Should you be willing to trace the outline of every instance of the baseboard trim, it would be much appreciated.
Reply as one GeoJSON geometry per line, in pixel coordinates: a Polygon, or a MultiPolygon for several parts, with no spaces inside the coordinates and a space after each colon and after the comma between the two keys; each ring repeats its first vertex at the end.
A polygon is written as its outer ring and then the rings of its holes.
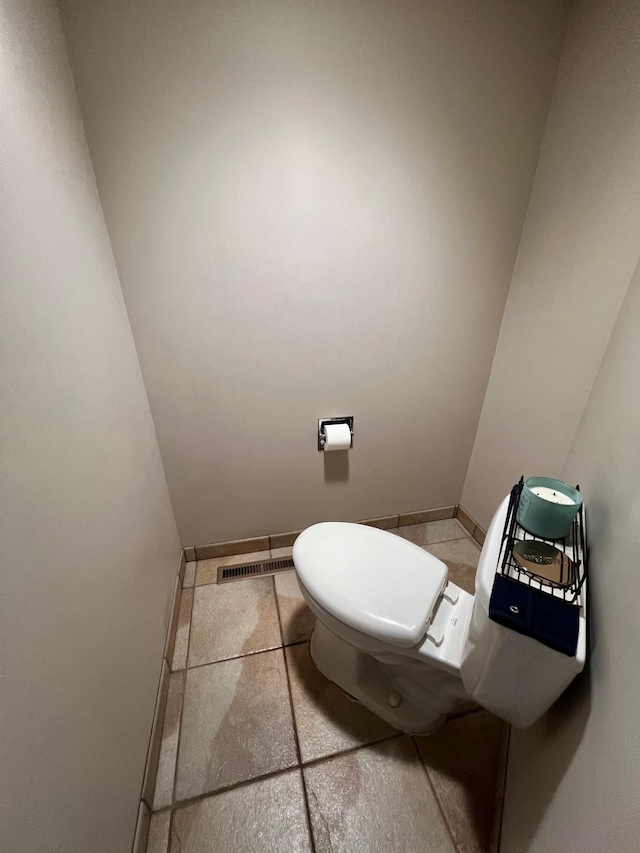
{"type": "Polygon", "coordinates": [[[182,549],[179,561],[178,575],[180,582],[182,586],[184,582],[184,576],[186,568],[187,557],[184,549],[182,549]]]}
{"type": "Polygon", "coordinates": [[[149,741],[141,793],[138,819],[134,838],[133,853],[145,853],[149,824],[149,816],[152,809],[162,736],[171,668],[171,663],[175,641],[184,578],[187,560],[187,555],[183,549],[180,554],[174,586],[173,599],[165,643],[153,720],[149,741]]]}
{"type": "MultiPolygon", "coordinates": [[[[187,561],[208,559],[292,546],[301,530],[279,533],[261,536],[186,547],[184,551],[187,561]]],[[[397,514],[362,520],[356,523],[368,525],[387,530],[409,525],[446,519],[456,517],[459,505],[450,505],[417,511],[397,514]]]]}
{"type": "Polygon", "coordinates": [[[144,801],[140,800],[132,847],[132,853],[145,853],[147,845],[149,831],[150,817],[150,810],[144,801]]]}
{"type": "Polygon", "coordinates": [[[457,505],[455,516],[458,520],[465,528],[473,539],[482,547],[486,537],[486,531],[475,520],[461,505],[457,505]]]}
{"type": "Polygon", "coordinates": [[[399,514],[399,522],[398,526],[404,526],[443,520],[455,517],[457,505],[450,505],[448,506],[433,508],[416,512],[404,513],[399,514]]]}
{"type": "Polygon", "coordinates": [[[184,581],[184,571],[176,577],[172,607],[167,633],[164,652],[164,659],[167,661],[170,669],[173,656],[181,598],[184,581]]]}
{"type": "Polygon", "coordinates": [[[195,546],[195,550],[196,560],[204,560],[213,558],[231,556],[236,554],[251,553],[259,551],[268,550],[270,547],[269,535],[236,540],[232,540],[201,546],[195,546]]]}

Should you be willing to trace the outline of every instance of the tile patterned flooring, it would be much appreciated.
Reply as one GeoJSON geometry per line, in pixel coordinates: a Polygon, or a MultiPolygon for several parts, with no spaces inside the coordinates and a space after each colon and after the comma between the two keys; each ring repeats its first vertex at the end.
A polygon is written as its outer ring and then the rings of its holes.
{"type": "MultiPolygon", "coordinates": [[[[290,547],[264,552],[205,560],[187,564],[169,687],[147,853],[250,853],[369,853],[483,853],[492,849],[496,813],[502,792],[496,789],[507,726],[481,709],[450,719],[441,730],[427,738],[400,734],[321,676],[310,659],[309,642],[314,620],[301,595],[293,572],[216,585],[217,566],[290,555],[290,547]]],[[[395,528],[392,532],[414,542],[448,563],[453,581],[471,590],[480,550],[455,518],[395,528]]]]}

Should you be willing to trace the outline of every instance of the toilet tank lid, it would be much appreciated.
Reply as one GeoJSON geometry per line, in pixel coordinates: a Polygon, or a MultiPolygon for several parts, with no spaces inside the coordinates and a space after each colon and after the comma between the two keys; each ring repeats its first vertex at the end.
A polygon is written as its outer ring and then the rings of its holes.
{"type": "Polygon", "coordinates": [[[293,558],[297,572],[304,586],[319,605],[344,624],[371,637],[402,647],[413,647],[423,639],[433,610],[447,581],[447,566],[435,557],[414,544],[394,534],[364,525],[339,522],[326,522],[310,526],[298,536],[293,547],[293,558]]]}

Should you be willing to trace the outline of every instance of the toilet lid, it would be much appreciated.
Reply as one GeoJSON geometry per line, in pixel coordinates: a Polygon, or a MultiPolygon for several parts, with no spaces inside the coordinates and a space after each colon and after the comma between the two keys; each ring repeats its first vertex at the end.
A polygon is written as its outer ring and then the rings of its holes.
{"type": "Polygon", "coordinates": [[[391,533],[364,525],[328,521],[309,527],[298,536],[293,547],[293,560],[302,584],[319,605],[340,621],[358,631],[396,646],[409,647],[417,645],[424,636],[433,609],[446,583],[448,571],[445,564],[413,543],[391,533]]]}

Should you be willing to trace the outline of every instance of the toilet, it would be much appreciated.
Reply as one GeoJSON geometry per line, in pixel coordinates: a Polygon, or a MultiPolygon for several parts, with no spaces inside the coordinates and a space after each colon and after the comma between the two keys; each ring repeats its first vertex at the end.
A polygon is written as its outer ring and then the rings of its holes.
{"type": "Polygon", "coordinates": [[[401,537],[373,527],[343,522],[327,522],[314,525],[301,532],[293,547],[293,559],[301,592],[317,619],[311,642],[311,657],[319,670],[348,694],[395,727],[409,733],[433,733],[449,715],[477,703],[520,729],[532,725],[553,703],[584,666],[586,655],[585,601],[582,593],[577,653],[572,658],[489,619],[489,602],[502,542],[502,536],[509,503],[508,495],[497,509],[486,536],[475,575],[475,596],[450,582],[446,565],[428,552],[401,537]]]}

